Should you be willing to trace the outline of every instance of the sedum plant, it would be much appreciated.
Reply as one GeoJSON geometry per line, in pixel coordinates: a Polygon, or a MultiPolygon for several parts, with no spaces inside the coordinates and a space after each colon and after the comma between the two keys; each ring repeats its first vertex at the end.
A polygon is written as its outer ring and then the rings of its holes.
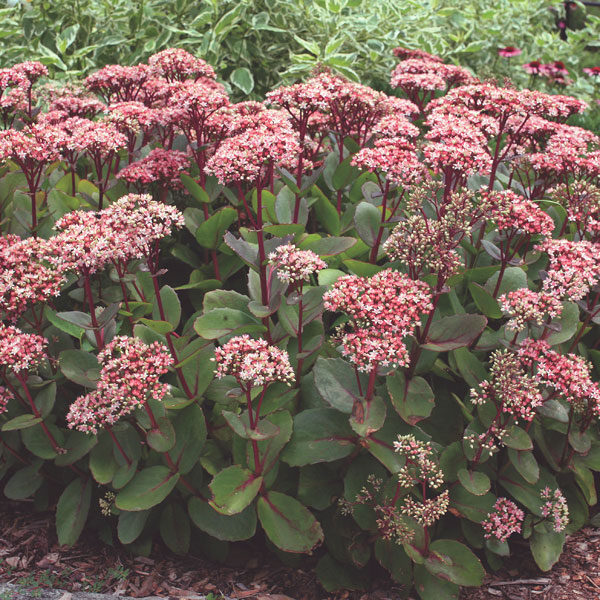
{"type": "Polygon", "coordinates": [[[372,565],[379,564],[409,594],[414,588],[421,598],[457,598],[459,586],[480,586],[486,569],[498,569],[518,538],[524,539],[539,567],[548,571],[560,556],[566,535],[585,525],[596,499],[595,472],[600,469],[598,347],[600,194],[599,137],[567,121],[587,110],[581,99],[487,82],[426,52],[398,48],[390,95],[322,70],[304,81],[270,91],[265,101],[232,102],[209,64],[181,49],[162,50],[142,65],[105,67],[77,84],[37,93],[43,65],[28,63],[1,70],[0,195],[2,210],[0,257],[0,474],[4,496],[14,500],[33,499],[35,508],[55,507],[59,543],[73,545],[87,525],[105,541],[147,554],[157,536],[175,553],[200,552],[225,561],[231,545],[246,539],[265,544],[285,561],[312,560],[326,590],[368,588],[372,565]]]}

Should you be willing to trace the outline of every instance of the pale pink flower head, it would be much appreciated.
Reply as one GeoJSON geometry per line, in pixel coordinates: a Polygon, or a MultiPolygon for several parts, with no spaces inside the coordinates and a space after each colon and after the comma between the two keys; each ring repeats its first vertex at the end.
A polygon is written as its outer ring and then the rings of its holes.
{"type": "Polygon", "coordinates": [[[380,138],[417,138],[421,132],[416,126],[412,124],[408,118],[400,114],[392,114],[384,117],[378,121],[372,130],[372,134],[380,138]]]}
{"type": "Polygon", "coordinates": [[[514,533],[520,533],[524,516],[524,512],[518,508],[516,504],[506,498],[502,497],[496,501],[494,508],[494,512],[488,514],[486,518],[481,524],[485,532],[484,537],[489,538],[493,537],[501,541],[505,541],[514,533]]]}
{"type": "Polygon", "coordinates": [[[149,69],[146,65],[127,66],[117,65],[108,65],[86,77],[84,84],[87,89],[93,92],[100,94],[106,102],[125,101],[136,100],[141,91],[142,87],[150,76],[149,69]]]}
{"type": "Polygon", "coordinates": [[[8,402],[14,399],[14,394],[8,388],[4,386],[0,386],[0,415],[6,411],[8,406],[8,402]]]}
{"type": "Polygon", "coordinates": [[[277,247],[274,252],[270,253],[268,257],[269,263],[275,267],[277,276],[283,283],[296,284],[303,281],[309,281],[311,275],[318,272],[327,267],[327,265],[317,254],[310,250],[301,250],[292,244],[286,244],[277,247]]]}
{"type": "Polygon", "coordinates": [[[492,206],[492,217],[496,222],[499,231],[514,230],[530,235],[540,235],[547,236],[551,235],[554,229],[554,223],[551,217],[541,210],[537,204],[510,190],[486,192],[486,199],[492,206]]]}
{"type": "Polygon", "coordinates": [[[384,173],[391,182],[405,187],[422,181],[426,174],[426,170],[419,158],[414,143],[403,137],[398,137],[377,139],[372,147],[362,148],[352,157],[352,165],[365,170],[384,173]]]}
{"type": "Polygon", "coordinates": [[[0,163],[10,159],[16,161],[23,169],[32,168],[53,162],[60,158],[59,146],[64,137],[60,128],[47,124],[35,124],[20,130],[9,129],[0,132],[0,163]]]}
{"type": "Polygon", "coordinates": [[[593,67],[583,68],[582,71],[588,75],[595,78],[596,77],[600,77],[600,67],[597,66],[593,67]]]}
{"type": "Polygon", "coordinates": [[[180,178],[180,174],[184,169],[189,168],[189,156],[184,152],[159,148],[155,148],[144,158],[138,161],[132,163],[120,170],[116,177],[124,180],[135,185],[138,189],[142,189],[146,186],[152,183],[157,183],[162,186],[169,186],[172,188],[182,188],[183,186],[180,178]]]}
{"type": "Polygon", "coordinates": [[[542,61],[537,60],[533,60],[528,63],[523,64],[522,67],[525,71],[532,75],[546,75],[546,65],[541,62],[542,61]]]}
{"type": "Polygon", "coordinates": [[[551,294],[529,290],[528,288],[522,288],[502,295],[499,299],[502,310],[511,317],[507,323],[505,328],[519,331],[525,328],[530,324],[541,326],[547,317],[554,318],[558,317],[562,311],[562,304],[559,298],[551,294]]]}
{"type": "Polygon", "coordinates": [[[600,385],[591,379],[592,364],[581,357],[574,354],[563,354],[551,349],[547,342],[528,338],[523,341],[518,352],[519,358],[524,367],[535,370],[535,378],[539,385],[549,388],[565,399],[573,408],[576,413],[586,413],[598,416],[600,412],[600,385]]]}
{"type": "Polygon", "coordinates": [[[184,118],[196,127],[200,127],[209,116],[221,108],[229,105],[229,100],[225,92],[214,88],[203,83],[190,80],[186,80],[173,86],[172,93],[168,100],[168,106],[180,112],[184,118]]]}
{"type": "Polygon", "coordinates": [[[214,360],[217,366],[215,373],[219,379],[227,375],[233,375],[239,382],[249,387],[265,385],[278,381],[289,384],[295,380],[294,372],[290,364],[287,352],[275,346],[270,345],[264,340],[250,338],[248,334],[232,338],[222,346],[216,349],[214,360]]]}
{"type": "Polygon", "coordinates": [[[33,85],[36,81],[42,77],[48,76],[48,70],[46,66],[39,62],[35,61],[26,61],[24,62],[13,65],[12,69],[18,73],[22,74],[28,81],[30,85],[33,85]]]}
{"type": "Polygon", "coordinates": [[[163,77],[170,82],[192,79],[196,80],[202,77],[213,80],[217,77],[214,70],[208,63],[201,59],[195,57],[185,50],[177,48],[169,48],[152,55],[148,60],[153,75],[163,77]]]}
{"type": "Polygon", "coordinates": [[[498,55],[502,57],[509,58],[518,56],[523,52],[519,48],[512,46],[506,46],[497,50],[498,55]]]}
{"type": "Polygon", "coordinates": [[[402,47],[397,47],[393,49],[393,54],[403,60],[411,59],[415,58],[416,59],[426,60],[438,63],[443,63],[443,60],[439,57],[422,50],[418,49],[410,49],[402,47]]]}
{"type": "Polygon", "coordinates": [[[548,293],[557,297],[576,301],[581,299],[587,295],[591,287],[597,284],[600,277],[600,245],[585,240],[575,241],[563,239],[547,239],[535,248],[549,255],[549,264],[547,270],[547,275],[543,283],[543,290],[548,293]]]}
{"type": "Polygon", "coordinates": [[[71,95],[68,94],[55,97],[51,102],[49,106],[49,112],[56,111],[64,112],[69,117],[77,117],[89,119],[93,119],[98,114],[106,109],[106,105],[91,96],[71,95]]]}
{"type": "Polygon", "coordinates": [[[480,383],[478,390],[471,389],[470,396],[471,402],[479,406],[489,400],[494,404],[497,410],[514,416],[516,420],[522,419],[528,422],[532,421],[535,416],[537,408],[543,404],[543,398],[539,389],[537,380],[529,375],[524,369],[519,357],[513,353],[506,350],[497,350],[490,357],[490,378],[480,383]]]}
{"type": "Polygon", "coordinates": [[[324,294],[324,306],[326,310],[346,313],[349,317],[353,331],[349,333],[339,329],[337,336],[341,340],[343,354],[362,371],[370,371],[377,366],[406,366],[408,362],[408,353],[402,338],[413,333],[416,326],[420,321],[421,314],[431,308],[431,297],[428,285],[423,282],[413,280],[403,273],[386,269],[368,279],[353,275],[341,277],[333,285],[331,289],[324,294]]]}
{"type": "Polygon", "coordinates": [[[563,531],[569,523],[569,510],[567,502],[560,489],[557,488],[553,493],[548,486],[540,491],[541,498],[546,501],[541,508],[542,516],[551,520],[554,531],[559,532],[563,531]]]}
{"type": "Polygon", "coordinates": [[[62,126],[69,134],[64,142],[65,146],[70,150],[76,151],[82,153],[87,153],[94,158],[103,159],[108,158],[119,150],[127,145],[127,137],[117,129],[115,125],[111,123],[99,121],[94,121],[74,117],[63,124],[62,126]]]}
{"type": "Polygon", "coordinates": [[[164,345],[158,342],[148,345],[138,339],[125,336],[117,336],[97,355],[102,368],[96,390],[78,398],[71,404],[67,417],[68,426],[82,432],[97,434],[99,428],[113,425],[122,417],[143,406],[151,398],[160,402],[168,392],[170,386],[159,382],[159,378],[164,374],[173,363],[172,356],[164,345]]]}
{"type": "Polygon", "coordinates": [[[293,120],[299,125],[306,126],[306,121],[311,114],[318,111],[325,112],[329,110],[329,105],[333,98],[333,94],[331,90],[321,84],[321,79],[317,78],[310,79],[304,83],[300,83],[289,86],[282,86],[273,91],[267,93],[266,98],[268,103],[276,105],[288,111],[293,120]]]}
{"type": "Polygon", "coordinates": [[[148,107],[141,102],[137,101],[128,101],[126,102],[118,102],[110,104],[107,109],[108,112],[107,121],[114,124],[119,130],[125,133],[135,133],[141,130],[147,131],[157,124],[158,119],[156,111],[148,107]]]}
{"type": "Polygon", "coordinates": [[[47,340],[39,335],[26,333],[15,327],[0,323],[0,365],[8,368],[14,372],[19,373],[32,370],[38,366],[46,357],[47,340]]]}
{"type": "Polygon", "coordinates": [[[62,285],[65,280],[62,270],[52,264],[52,253],[53,245],[45,239],[32,237],[22,239],[15,235],[7,235],[0,238],[0,317],[13,322],[26,311],[28,307],[37,303],[43,303],[60,294],[62,285]]]}

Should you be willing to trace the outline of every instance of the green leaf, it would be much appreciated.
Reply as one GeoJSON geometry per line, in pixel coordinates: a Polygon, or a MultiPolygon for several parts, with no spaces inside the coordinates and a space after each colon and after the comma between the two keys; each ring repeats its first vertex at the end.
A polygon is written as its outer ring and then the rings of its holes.
{"type": "Polygon", "coordinates": [[[245,312],[229,308],[216,308],[207,312],[203,315],[197,318],[194,324],[194,329],[203,339],[216,339],[228,335],[240,335],[246,333],[261,333],[267,330],[257,319],[245,312]]]}
{"type": "Polygon", "coordinates": [[[554,332],[546,339],[547,343],[553,346],[563,343],[571,339],[576,332],[579,325],[580,310],[577,304],[573,302],[562,302],[562,312],[558,318],[553,319],[552,324],[560,327],[559,331],[554,332]]]}
{"type": "Polygon", "coordinates": [[[392,375],[387,377],[387,386],[391,399],[392,404],[397,412],[407,424],[413,425],[430,416],[435,404],[435,397],[427,381],[421,377],[414,377],[407,382],[404,375],[401,371],[397,371],[392,375]]]}
{"type": "Polygon", "coordinates": [[[40,487],[45,479],[38,473],[43,464],[43,460],[37,460],[29,466],[20,469],[13,474],[4,487],[4,495],[11,500],[23,500],[33,495],[40,487]]]}
{"type": "Polygon", "coordinates": [[[239,513],[252,503],[262,484],[263,478],[255,474],[239,465],[232,465],[218,473],[213,479],[209,486],[213,496],[211,506],[221,513],[227,515],[233,515],[239,513]]]}
{"type": "Polygon", "coordinates": [[[129,544],[134,542],[139,537],[143,530],[149,515],[150,515],[150,510],[145,510],[133,512],[123,511],[120,514],[118,519],[117,530],[119,541],[124,544],[129,544]]]}
{"type": "Polygon", "coordinates": [[[198,497],[191,497],[188,502],[188,511],[193,523],[201,530],[220,540],[227,541],[240,541],[252,538],[255,534],[257,521],[255,506],[249,506],[241,512],[231,516],[223,515],[212,508],[209,503],[198,497]]]}
{"type": "Polygon", "coordinates": [[[460,482],[467,491],[476,496],[481,496],[485,494],[490,490],[491,484],[489,477],[482,472],[474,471],[470,471],[464,468],[457,471],[457,475],[460,482]]]}
{"type": "Polygon", "coordinates": [[[533,443],[528,433],[523,429],[515,425],[509,429],[506,434],[502,439],[503,444],[509,448],[517,450],[531,450],[533,447],[533,443]]]}
{"type": "Polygon", "coordinates": [[[311,250],[322,257],[328,257],[344,253],[350,248],[356,244],[356,239],[348,237],[335,237],[331,236],[316,240],[304,242],[299,246],[303,250],[311,250]]]}
{"type": "Polygon", "coordinates": [[[541,533],[536,530],[531,537],[530,542],[530,548],[535,561],[539,568],[543,571],[549,571],[559,559],[562,552],[566,536],[565,532],[557,532],[553,531],[545,533],[541,533]]]}
{"type": "Polygon", "coordinates": [[[488,513],[492,512],[496,498],[493,494],[489,493],[480,496],[476,496],[467,491],[464,487],[458,485],[451,488],[450,493],[450,504],[453,514],[462,517],[479,524],[486,518],[488,513]]]}
{"type": "Polygon", "coordinates": [[[100,377],[100,366],[96,357],[92,353],[81,350],[64,350],[59,355],[59,366],[61,371],[66,378],[80,385],[90,388],[96,388],[96,383],[100,377]]]}
{"type": "Polygon", "coordinates": [[[129,511],[139,511],[151,508],[164,500],[171,492],[179,479],[179,473],[175,473],[165,466],[153,466],[136,473],[132,480],[118,493],[115,500],[115,504],[119,509],[129,511]]]}
{"type": "Polygon", "coordinates": [[[369,263],[352,259],[347,259],[342,262],[348,269],[352,273],[358,275],[362,277],[371,277],[382,270],[382,267],[369,263]]]}
{"type": "Polygon", "coordinates": [[[159,526],[160,533],[163,540],[169,549],[176,554],[183,555],[187,553],[190,545],[191,533],[190,521],[186,511],[177,503],[171,503],[166,506],[161,514],[159,526]]]}
{"type": "Polygon", "coordinates": [[[395,582],[408,586],[412,585],[412,562],[401,545],[398,544],[391,540],[387,540],[377,536],[374,549],[376,558],[380,565],[384,567],[388,571],[395,582]]]}
{"type": "Polygon", "coordinates": [[[8,431],[19,430],[29,428],[34,426],[38,424],[42,421],[42,417],[35,417],[35,415],[29,414],[24,414],[16,417],[10,420],[3,424],[2,431],[8,431]]]}
{"type": "Polygon", "coordinates": [[[327,359],[320,357],[317,360],[313,369],[315,386],[323,399],[334,408],[346,414],[351,414],[355,403],[361,396],[358,386],[354,370],[349,363],[341,359],[327,359]]]}
{"type": "Polygon", "coordinates": [[[423,349],[441,352],[463,347],[468,346],[481,334],[487,323],[487,318],[481,315],[467,314],[460,314],[451,316],[445,317],[433,323],[427,336],[426,343],[422,345],[423,349]]]}
{"type": "Polygon", "coordinates": [[[367,202],[360,202],[357,207],[354,218],[355,225],[360,238],[371,248],[375,246],[381,224],[381,213],[375,206],[367,202]]]}
{"type": "Polygon", "coordinates": [[[281,455],[282,460],[291,466],[299,466],[334,461],[349,455],[356,449],[355,440],[356,436],[349,426],[347,417],[336,410],[328,408],[318,408],[301,411],[294,418],[293,436],[281,455]]]}
{"type": "Polygon", "coordinates": [[[418,594],[422,600],[458,600],[459,596],[459,586],[448,581],[437,577],[433,577],[429,571],[424,566],[419,564],[414,564],[414,584],[418,594]]]}
{"type": "Polygon", "coordinates": [[[470,586],[478,586],[482,584],[485,572],[478,558],[463,544],[454,540],[446,539],[438,539],[431,544],[429,554],[425,560],[424,566],[430,573],[437,577],[448,580],[457,585],[470,586]]]}
{"type": "Polygon", "coordinates": [[[277,547],[286,552],[309,552],[322,542],[324,538],[323,532],[319,523],[308,509],[295,499],[280,492],[271,491],[259,498],[257,506],[259,520],[268,537],[277,547]]]}
{"type": "MultiPolygon", "coordinates": [[[[501,283],[497,295],[500,296],[510,291],[515,291],[519,289],[528,287],[527,280],[527,276],[524,270],[519,267],[507,267],[503,274],[501,283]]],[[[489,278],[485,284],[485,290],[492,295],[499,277],[500,273],[496,272],[489,278]]]]}
{"type": "Polygon", "coordinates": [[[55,460],[56,466],[64,466],[71,465],[85,456],[98,444],[98,437],[77,431],[71,431],[66,440],[62,445],[66,451],[64,454],[60,454],[55,460]]]}
{"type": "MultiPolygon", "coordinates": [[[[318,196],[316,201],[313,206],[315,215],[319,224],[320,224],[326,232],[337,237],[340,233],[340,219],[336,209],[330,201],[321,192],[318,196]]],[[[314,187],[315,190],[319,188],[314,187]]]]}
{"type": "Polygon", "coordinates": [[[166,321],[155,320],[144,318],[139,318],[138,321],[157,333],[164,335],[173,331],[174,329],[173,325],[166,321]]]}
{"type": "Polygon", "coordinates": [[[484,287],[472,281],[469,285],[469,290],[476,305],[483,314],[488,317],[493,319],[497,319],[501,318],[503,314],[498,302],[484,287]]]}
{"type": "Polygon", "coordinates": [[[71,482],[65,489],[61,495],[58,502],[56,512],[56,526],[59,545],[64,545],[73,546],[79,537],[84,527],[90,507],[92,486],[91,480],[89,478],[85,480],[77,479],[71,482]]]}
{"type": "Polygon", "coordinates": [[[158,427],[148,431],[146,438],[147,444],[154,450],[161,453],[167,452],[174,448],[176,441],[175,431],[171,422],[167,417],[159,417],[157,420],[158,427]]]}
{"type": "Polygon", "coordinates": [[[342,563],[336,560],[327,552],[319,561],[315,570],[319,582],[327,592],[333,592],[341,590],[362,590],[367,589],[369,582],[368,577],[354,566],[349,564],[342,563]]]}
{"type": "MultiPolygon", "coordinates": [[[[174,330],[179,325],[181,318],[181,305],[177,293],[173,288],[165,284],[160,290],[160,297],[164,313],[164,320],[171,324],[174,330]]],[[[163,321],[161,314],[156,296],[153,300],[153,307],[152,316],[155,321],[163,321]]]]}
{"type": "Polygon", "coordinates": [[[184,185],[187,190],[196,201],[200,204],[207,204],[211,201],[209,196],[205,190],[190,176],[182,173],[180,177],[184,185]]]}
{"type": "Polygon", "coordinates": [[[194,403],[187,407],[178,411],[173,423],[176,433],[176,443],[170,454],[173,460],[178,467],[178,471],[183,475],[187,474],[194,466],[198,462],[200,454],[206,442],[207,434],[207,427],[202,409],[198,404],[194,403]]]}
{"type": "Polygon", "coordinates": [[[199,226],[195,233],[196,240],[202,246],[209,249],[216,249],[223,241],[223,237],[228,228],[237,220],[237,211],[230,207],[225,207],[217,212],[202,223],[199,226]]]}
{"type": "Polygon", "coordinates": [[[511,463],[523,478],[529,483],[535,484],[539,478],[540,469],[538,464],[532,451],[528,450],[521,450],[521,451],[510,448],[508,450],[508,456],[511,463]]]}
{"type": "MultiPolygon", "coordinates": [[[[85,332],[85,328],[68,320],[61,317],[59,313],[58,315],[47,306],[44,309],[44,315],[48,320],[52,324],[60,330],[74,337],[80,341],[85,332]]],[[[87,314],[88,318],[88,325],[91,324],[91,320],[87,314]]]]}
{"type": "Polygon", "coordinates": [[[230,80],[232,83],[246,94],[250,94],[254,88],[254,80],[253,76],[251,72],[248,68],[244,67],[239,67],[232,72],[230,76],[230,80]]]}
{"type": "Polygon", "coordinates": [[[279,428],[272,424],[266,418],[259,421],[258,426],[254,429],[250,428],[249,415],[247,411],[240,415],[223,409],[222,414],[225,419],[233,431],[243,439],[263,440],[276,437],[279,432],[279,428]]]}
{"type": "Polygon", "coordinates": [[[526,481],[516,470],[512,465],[508,465],[501,473],[498,479],[500,484],[514,499],[522,504],[536,516],[541,517],[541,507],[543,503],[539,493],[546,487],[549,487],[552,491],[558,487],[556,480],[550,473],[543,468],[540,468],[540,474],[538,480],[533,484],[526,481]]]}
{"type": "Polygon", "coordinates": [[[106,485],[112,481],[119,464],[115,460],[113,454],[113,442],[110,436],[107,432],[102,432],[97,436],[98,444],[91,450],[89,464],[92,475],[95,481],[102,485],[106,485]]]}
{"type": "Polygon", "coordinates": [[[364,438],[377,431],[383,427],[387,412],[385,403],[379,396],[375,396],[369,403],[362,399],[354,404],[352,414],[349,420],[351,427],[360,437],[364,438]]]}
{"type": "MultiPolygon", "coordinates": [[[[48,459],[52,459],[60,455],[54,448],[48,436],[40,424],[33,427],[24,429],[21,434],[24,444],[29,451],[41,458],[48,459]]],[[[52,424],[47,424],[46,428],[54,438],[60,448],[64,441],[64,433],[52,424]]]]}

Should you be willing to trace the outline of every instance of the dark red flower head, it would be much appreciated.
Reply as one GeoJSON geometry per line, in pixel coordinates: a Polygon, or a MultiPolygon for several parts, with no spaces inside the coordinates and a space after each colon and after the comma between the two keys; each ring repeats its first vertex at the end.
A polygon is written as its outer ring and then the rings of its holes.
{"type": "Polygon", "coordinates": [[[533,75],[537,75],[545,73],[545,65],[537,60],[535,60],[522,65],[524,70],[533,75]]]}
{"type": "Polygon", "coordinates": [[[600,67],[596,66],[596,67],[583,68],[583,72],[590,76],[599,77],[600,75],[600,67]]]}

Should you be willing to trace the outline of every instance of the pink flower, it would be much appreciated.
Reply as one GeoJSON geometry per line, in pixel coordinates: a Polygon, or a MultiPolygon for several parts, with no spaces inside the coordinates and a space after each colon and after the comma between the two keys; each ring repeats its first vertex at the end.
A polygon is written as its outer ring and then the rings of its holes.
{"type": "Polygon", "coordinates": [[[46,352],[47,340],[39,335],[24,333],[18,328],[0,323],[0,365],[8,368],[17,373],[31,370],[38,366],[46,356],[46,352]]]}
{"type": "Polygon", "coordinates": [[[502,57],[508,58],[520,55],[523,51],[518,48],[513,46],[506,46],[497,50],[498,55],[502,57]]]}
{"type": "Polygon", "coordinates": [[[132,163],[120,170],[116,177],[136,185],[140,190],[151,183],[157,183],[162,186],[169,186],[173,188],[183,188],[179,175],[184,169],[189,168],[189,157],[186,153],[178,151],[156,148],[149,153],[146,157],[138,161],[132,163]]]}
{"type": "Polygon", "coordinates": [[[279,381],[289,384],[295,380],[294,371],[290,364],[287,352],[269,344],[264,339],[252,340],[248,334],[231,338],[226,344],[215,350],[214,360],[217,366],[215,373],[219,379],[227,375],[233,375],[241,383],[245,383],[248,387],[266,385],[272,382],[279,381]]]}
{"type": "Polygon", "coordinates": [[[212,67],[203,60],[195,57],[185,50],[176,48],[168,48],[149,57],[148,61],[152,74],[163,77],[170,82],[191,79],[197,80],[202,77],[210,79],[215,79],[216,75],[212,67]]]}
{"type": "Polygon", "coordinates": [[[106,102],[123,101],[127,101],[136,100],[141,91],[143,84],[147,81],[150,76],[149,68],[145,65],[130,66],[114,65],[108,65],[87,77],[84,81],[86,88],[101,95],[106,102]]]}
{"type": "Polygon", "coordinates": [[[324,295],[325,310],[345,312],[350,318],[350,323],[354,331],[349,333],[339,330],[338,335],[342,344],[342,353],[362,371],[369,371],[379,364],[383,366],[406,366],[408,362],[408,353],[402,338],[413,333],[415,327],[420,322],[421,314],[431,309],[431,296],[426,283],[412,280],[405,274],[387,269],[368,279],[352,275],[340,277],[324,295]]]}
{"type": "Polygon", "coordinates": [[[14,395],[8,388],[4,386],[0,386],[0,415],[6,411],[8,406],[8,402],[14,399],[14,395]]]}
{"type": "Polygon", "coordinates": [[[540,235],[547,236],[551,235],[554,229],[554,223],[551,217],[541,210],[537,204],[510,190],[486,193],[487,198],[493,206],[492,217],[496,222],[499,231],[514,230],[530,235],[540,235]]]}
{"type": "Polygon", "coordinates": [[[593,77],[599,77],[600,75],[600,67],[596,66],[594,67],[583,68],[582,71],[588,75],[592,76],[593,77]]]}
{"type": "Polygon", "coordinates": [[[541,508],[541,512],[543,517],[551,519],[553,524],[554,531],[559,532],[563,531],[569,523],[569,511],[567,501],[558,487],[553,493],[549,487],[545,487],[540,493],[541,498],[546,501],[541,508]]]}
{"type": "Polygon", "coordinates": [[[526,288],[522,288],[515,291],[511,291],[499,297],[499,301],[504,312],[508,313],[511,318],[506,325],[506,329],[520,330],[524,329],[528,323],[533,323],[538,326],[542,325],[546,317],[555,318],[561,314],[562,310],[562,304],[559,298],[545,292],[538,292],[532,291],[526,288]]]}
{"type": "Polygon", "coordinates": [[[541,75],[546,74],[546,65],[537,60],[535,60],[528,63],[521,65],[524,70],[532,75],[541,75]]]}
{"type": "Polygon", "coordinates": [[[11,68],[16,72],[22,74],[28,81],[31,86],[35,82],[40,78],[48,75],[48,70],[46,66],[39,62],[35,61],[28,61],[16,64],[11,68]]]}
{"type": "Polygon", "coordinates": [[[393,49],[393,54],[398,57],[404,60],[415,58],[423,60],[426,60],[438,63],[442,63],[444,61],[439,57],[431,54],[425,51],[417,49],[410,49],[402,47],[397,47],[393,49]]]}
{"type": "Polygon", "coordinates": [[[501,541],[505,541],[514,533],[520,533],[523,520],[524,520],[524,512],[518,508],[516,504],[506,498],[502,497],[497,500],[494,506],[494,512],[488,514],[485,520],[481,524],[485,532],[484,537],[489,538],[494,537],[501,541]]]}
{"type": "Polygon", "coordinates": [[[590,411],[597,416],[600,414],[600,386],[591,379],[592,364],[581,357],[574,354],[563,355],[551,349],[546,341],[529,339],[522,341],[518,354],[524,367],[530,369],[535,368],[535,378],[539,385],[550,388],[564,398],[573,408],[575,412],[580,413],[590,411]]]}
{"type": "Polygon", "coordinates": [[[96,390],[78,398],[71,404],[67,417],[68,426],[82,432],[97,434],[99,428],[113,425],[121,418],[147,402],[150,398],[160,401],[167,393],[170,386],[159,382],[159,378],[166,373],[173,360],[167,348],[157,341],[147,345],[138,339],[125,336],[118,336],[99,353],[98,359],[102,367],[96,390]]]}
{"type": "Polygon", "coordinates": [[[269,263],[275,267],[278,279],[285,283],[295,284],[304,281],[309,281],[310,275],[318,272],[327,267],[327,264],[316,254],[309,250],[300,250],[292,244],[286,244],[277,247],[274,252],[270,253],[268,257],[269,263]]]}

